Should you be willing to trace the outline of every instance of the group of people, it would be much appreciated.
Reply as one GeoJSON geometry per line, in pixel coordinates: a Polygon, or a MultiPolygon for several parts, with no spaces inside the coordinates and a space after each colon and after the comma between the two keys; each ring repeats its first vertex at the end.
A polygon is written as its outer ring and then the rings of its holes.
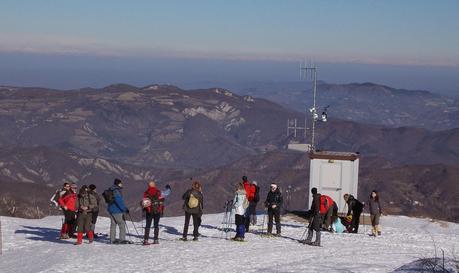
{"type": "MultiPolygon", "coordinates": [[[[61,207],[65,220],[62,225],[60,239],[66,239],[73,238],[76,231],[76,245],[81,245],[85,233],[90,243],[94,240],[94,232],[100,205],[100,198],[95,185],[83,185],[77,193],[77,184],[64,183],[62,190],[56,192],[51,200],[61,207]]],[[[358,233],[359,220],[366,205],[347,193],[343,196],[348,208],[346,217],[340,218],[338,214],[338,207],[336,203],[331,197],[319,193],[316,187],[311,189],[312,203],[308,213],[309,223],[307,237],[301,243],[317,246],[321,245],[321,231],[358,233]],[[311,241],[315,232],[315,241],[311,241]]],[[[236,235],[232,239],[236,241],[244,241],[245,233],[249,231],[250,225],[257,225],[257,206],[260,199],[260,189],[255,181],[250,182],[247,177],[243,176],[242,181],[236,185],[235,194],[230,206],[235,214],[236,235]]],[[[159,223],[164,211],[164,202],[171,192],[171,188],[168,184],[163,191],[159,190],[154,181],[150,181],[140,204],[145,216],[145,226],[143,240],[144,245],[159,244],[159,223]],[[150,231],[153,223],[153,242],[150,241],[150,231]]],[[[111,219],[109,240],[113,244],[126,244],[131,242],[126,240],[126,226],[125,215],[131,217],[122,194],[123,184],[120,179],[115,179],[113,185],[102,193],[103,198],[107,204],[107,210],[111,219]],[[119,238],[116,238],[117,227],[119,231],[119,238]]],[[[188,230],[191,218],[193,222],[193,241],[199,240],[199,230],[204,207],[204,200],[201,183],[193,181],[190,188],[182,195],[185,218],[181,240],[188,241],[188,230]]],[[[282,194],[277,184],[272,183],[264,203],[268,219],[266,236],[281,236],[281,214],[283,203],[282,194]],[[274,222],[276,229],[273,234],[274,222]]],[[[381,235],[379,221],[382,211],[378,192],[372,190],[368,203],[372,227],[371,237],[381,235]]]]}
{"type": "Polygon", "coordinates": [[[60,238],[65,239],[74,238],[76,233],[77,240],[75,244],[82,244],[83,238],[83,234],[86,234],[90,244],[94,239],[94,235],[95,225],[98,217],[99,211],[100,198],[96,190],[96,186],[92,184],[88,186],[84,185],[78,190],[76,183],[64,183],[63,188],[60,190],[55,192],[51,200],[55,203],[59,205],[63,212],[64,216],[64,220],[61,227],[60,238]]]}

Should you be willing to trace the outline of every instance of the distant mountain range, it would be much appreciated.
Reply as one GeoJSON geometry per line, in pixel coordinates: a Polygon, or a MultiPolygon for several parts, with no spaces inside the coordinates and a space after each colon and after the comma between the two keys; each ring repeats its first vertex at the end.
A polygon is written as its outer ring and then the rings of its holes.
{"type": "MultiPolygon", "coordinates": [[[[207,212],[220,211],[224,200],[231,197],[234,185],[244,173],[259,182],[265,188],[274,180],[284,188],[290,185],[296,189],[289,208],[294,209],[304,208],[306,203],[309,166],[307,155],[284,150],[293,136],[286,133],[287,118],[302,118],[305,114],[250,95],[238,95],[226,89],[216,88],[186,91],[170,85],[151,85],[141,88],[120,84],[100,89],[86,89],[62,91],[39,88],[0,87],[0,184],[3,189],[0,193],[0,214],[10,215],[13,209],[16,216],[37,217],[48,213],[48,200],[53,190],[66,181],[98,185],[101,190],[110,185],[116,176],[126,181],[126,196],[133,209],[138,208],[138,201],[148,179],[157,179],[163,187],[168,182],[175,189],[168,204],[168,213],[176,214],[181,212],[181,194],[189,185],[190,177],[201,180],[205,188],[207,212]]],[[[410,127],[395,128],[338,119],[330,111],[330,122],[318,125],[318,149],[344,151],[358,151],[362,153],[361,185],[359,195],[364,196],[374,187],[381,189],[386,197],[383,202],[389,211],[408,214],[425,215],[457,221],[459,215],[457,198],[451,195],[457,188],[459,161],[459,129],[432,130],[410,127]]],[[[427,95],[423,92],[413,92],[413,102],[427,95]]]]}
{"type": "MultiPolygon", "coordinates": [[[[322,109],[328,106],[330,118],[338,118],[362,123],[377,124],[392,127],[401,127],[406,126],[421,127],[433,130],[441,130],[459,127],[459,100],[425,91],[397,89],[386,86],[370,83],[330,84],[323,82],[319,82],[317,96],[318,104],[322,109]]],[[[304,113],[305,110],[310,108],[312,104],[312,84],[308,82],[292,82],[288,83],[248,83],[233,86],[234,90],[239,94],[265,98],[304,113]]]]}

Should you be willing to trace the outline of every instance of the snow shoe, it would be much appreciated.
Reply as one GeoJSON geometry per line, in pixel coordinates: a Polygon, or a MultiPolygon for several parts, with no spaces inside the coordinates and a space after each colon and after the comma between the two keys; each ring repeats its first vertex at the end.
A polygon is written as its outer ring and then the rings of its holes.
{"type": "Polygon", "coordinates": [[[316,241],[311,243],[310,243],[307,245],[316,246],[320,247],[320,242],[316,241]]]}
{"type": "Polygon", "coordinates": [[[232,239],[234,240],[232,241],[240,242],[244,242],[244,238],[240,237],[236,237],[232,239]]]}

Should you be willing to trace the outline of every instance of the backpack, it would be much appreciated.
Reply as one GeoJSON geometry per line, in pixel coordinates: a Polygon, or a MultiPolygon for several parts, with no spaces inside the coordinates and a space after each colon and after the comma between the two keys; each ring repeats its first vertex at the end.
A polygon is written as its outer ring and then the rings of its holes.
{"type": "Polygon", "coordinates": [[[148,199],[152,200],[151,201],[151,205],[150,207],[151,209],[151,213],[156,214],[162,214],[163,212],[163,204],[162,199],[161,201],[159,197],[160,193],[159,191],[153,196],[152,196],[148,194],[148,199]]]}
{"type": "Polygon", "coordinates": [[[333,202],[333,201],[330,196],[324,195],[320,195],[320,209],[319,207],[320,214],[326,214],[331,206],[332,206],[333,202]]]}
{"type": "Polygon", "coordinates": [[[110,204],[114,203],[115,199],[114,193],[113,189],[110,188],[106,190],[102,193],[102,195],[106,203],[110,205],[110,204]]]}
{"type": "Polygon", "coordinates": [[[256,186],[251,184],[249,184],[246,190],[246,194],[248,201],[254,201],[256,193],[256,186]]]}
{"type": "Polygon", "coordinates": [[[199,206],[199,199],[197,198],[191,193],[188,200],[187,205],[190,209],[191,209],[195,208],[199,206]]]}

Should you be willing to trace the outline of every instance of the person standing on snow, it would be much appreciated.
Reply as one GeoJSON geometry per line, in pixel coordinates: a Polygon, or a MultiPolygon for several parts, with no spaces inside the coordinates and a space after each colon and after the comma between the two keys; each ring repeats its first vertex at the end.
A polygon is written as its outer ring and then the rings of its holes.
{"type": "MultiPolygon", "coordinates": [[[[69,189],[70,191],[70,184],[66,182],[67,183],[64,183],[61,189],[57,189],[51,198],[50,201],[52,204],[59,208],[61,208],[64,218],[65,218],[65,214],[58,202],[59,202],[59,200],[69,189]]],[[[60,236],[60,239],[66,239],[67,227],[66,229],[67,223],[66,225],[65,221],[62,221],[60,236]]]]}
{"type": "Polygon", "coordinates": [[[68,239],[72,237],[75,229],[76,219],[76,209],[77,211],[76,202],[77,197],[76,193],[77,189],[77,184],[72,183],[69,187],[66,187],[66,192],[58,199],[58,203],[62,209],[65,217],[64,224],[61,231],[60,239],[68,239]]]}
{"type": "Polygon", "coordinates": [[[274,182],[270,187],[270,191],[269,191],[265,202],[265,206],[268,210],[268,224],[267,233],[268,235],[272,235],[273,222],[273,217],[276,223],[276,236],[280,236],[281,234],[281,226],[280,217],[281,209],[283,202],[283,198],[279,188],[278,187],[274,182]]]}
{"type": "Polygon", "coordinates": [[[124,218],[124,213],[129,213],[129,209],[126,207],[122,193],[123,184],[120,179],[114,179],[114,185],[108,189],[113,192],[113,201],[108,204],[107,210],[110,215],[111,222],[110,225],[110,243],[115,244],[125,244],[130,243],[126,239],[126,224],[124,218]],[[120,239],[116,239],[116,231],[117,225],[120,231],[119,238],[120,239]]]}
{"type": "Polygon", "coordinates": [[[247,176],[243,176],[242,178],[243,182],[243,186],[245,190],[247,199],[249,203],[249,206],[244,216],[245,218],[244,220],[245,232],[249,232],[250,221],[250,217],[252,213],[252,210],[253,209],[255,209],[256,205],[255,199],[256,195],[256,186],[249,182],[247,176]],[[251,210],[250,206],[253,206],[251,210]]]}
{"type": "Polygon", "coordinates": [[[193,240],[197,242],[199,235],[199,228],[201,224],[201,219],[203,212],[203,200],[202,187],[200,183],[196,181],[192,182],[192,187],[183,194],[182,198],[184,202],[183,208],[185,212],[185,221],[184,225],[183,234],[181,240],[187,241],[188,229],[191,216],[193,219],[193,240]]]}
{"type": "Polygon", "coordinates": [[[344,196],[344,200],[345,200],[348,206],[348,211],[347,216],[353,215],[352,216],[351,224],[350,227],[350,233],[358,233],[360,218],[361,213],[363,212],[364,204],[358,200],[354,198],[354,196],[353,195],[345,194],[344,196]]]}
{"type": "Polygon", "coordinates": [[[143,195],[144,198],[142,202],[145,212],[146,222],[143,245],[149,245],[150,229],[153,221],[154,233],[153,240],[153,244],[159,244],[159,223],[164,207],[163,202],[164,204],[164,198],[161,193],[160,189],[157,189],[155,181],[149,181],[147,190],[146,190],[143,195]]]}
{"type": "Polygon", "coordinates": [[[77,232],[77,240],[75,245],[81,245],[83,238],[83,233],[86,233],[90,243],[92,243],[94,238],[93,233],[91,229],[92,215],[93,209],[97,206],[97,202],[96,198],[92,195],[88,193],[89,189],[86,185],[83,185],[80,190],[78,196],[76,206],[78,210],[77,225],[78,225],[77,232]]]}
{"type": "Polygon", "coordinates": [[[96,201],[96,205],[92,210],[91,229],[92,233],[96,239],[97,236],[95,234],[95,227],[97,220],[99,212],[100,201],[101,199],[99,195],[96,190],[96,186],[94,184],[90,184],[92,185],[89,185],[89,189],[88,194],[92,196],[96,201]]]}
{"type": "Polygon", "coordinates": [[[380,203],[379,197],[379,193],[375,190],[373,190],[370,195],[369,202],[368,201],[371,221],[372,227],[372,236],[382,235],[381,234],[380,226],[379,224],[380,218],[382,214],[382,209],[380,203]]]}
{"type": "Polygon", "coordinates": [[[320,195],[317,191],[317,188],[312,188],[311,190],[312,198],[312,202],[310,210],[309,209],[308,214],[310,218],[308,228],[308,233],[307,238],[301,243],[316,246],[320,246],[321,242],[321,231],[320,231],[323,220],[323,218],[321,214],[320,213],[320,195]],[[314,230],[316,233],[316,240],[312,243],[313,234],[314,230]]]}
{"type": "MultiPolygon", "coordinates": [[[[256,181],[252,181],[252,184],[255,188],[255,196],[252,202],[250,202],[249,207],[249,223],[253,225],[254,227],[257,223],[257,210],[256,212],[257,205],[260,199],[259,192],[260,192],[260,188],[258,186],[256,181]]],[[[247,221],[246,223],[246,230],[248,230],[247,221]]]]}
{"type": "Polygon", "coordinates": [[[235,211],[236,236],[232,240],[239,241],[244,241],[245,235],[245,217],[246,211],[249,205],[249,201],[247,199],[246,192],[242,183],[238,183],[240,184],[237,184],[236,189],[235,196],[233,200],[233,207],[235,211]]]}

